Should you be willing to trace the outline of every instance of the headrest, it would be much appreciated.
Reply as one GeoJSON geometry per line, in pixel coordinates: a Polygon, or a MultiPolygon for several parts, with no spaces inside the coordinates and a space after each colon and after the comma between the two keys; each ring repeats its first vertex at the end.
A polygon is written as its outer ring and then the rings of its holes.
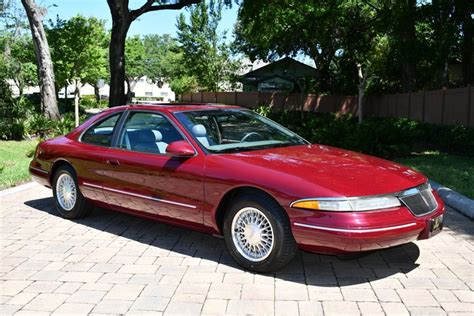
{"type": "Polygon", "coordinates": [[[161,142],[163,138],[162,133],[160,131],[156,130],[152,130],[152,131],[155,136],[155,141],[157,142],[161,142]]]}
{"type": "Polygon", "coordinates": [[[192,129],[192,133],[197,137],[205,137],[207,136],[207,132],[205,126],[201,124],[196,124],[198,125],[194,125],[192,129]]]}
{"type": "Polygon", "coordinates": [[[156,137],[154,133],[150,130],[134,130],[136,131],[132,131],[128,132],[129,137],[132,142],[148,143],[155,142],[156,137]]]}

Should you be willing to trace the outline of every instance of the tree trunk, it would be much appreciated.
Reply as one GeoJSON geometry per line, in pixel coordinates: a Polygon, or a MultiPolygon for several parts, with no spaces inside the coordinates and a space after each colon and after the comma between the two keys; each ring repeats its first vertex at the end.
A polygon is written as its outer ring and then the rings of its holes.
{"type": "Polygon", "coordinates": [[[399,21],[401,29],[399,36],[401,43],[401,47],[400,47],[402,59],[402,88],[404,92],[410,92],[413,90],[415,82],[416,62],[416,32],[415,26],[416,12],[416,0],[399,1],[402,6],[404,21],[399,21]]]}
{"type": "Polygon", "coordinates": [[[472,18],[472,2],[464,0],[456,0],[455,3],[456,11],[458,18],[462,24],[462,34],[463,34],[461,46],[462,48],[461,57],[462,55],[462,65],[463,81],[464,85],[468,85],[473,83],[474,78],[473,73],[474,73],[473,60],[473,50],[474,24],[472,18]]]}
{"type": "Polygon", "coordinates": [[[46,117],[53,119],[59,119],[60,117],[57,103],[53,65],[46,35],[42,22],[43,18],[43,14],[42,9],[37,6],[33,0],[21,0],[27,14],[32,35],[37,63],[39,81],[41,98],[41,106],[44,110],[46,117]]]}
{"type": "Polygon", "coordinates": [[[128,102],[130,102],[132,99],[132,90],[133,90],[131,81],[133,80],[128,76],[126,76],[125,79],[127,87],[126,100],[128,102]]]}
{"type": "Polygon", "coordinates": [[[100,104],[101,98],[100,94],[100,90],[97,84],[95,84],[93,85],[94,89],[94,92],[97,104],[98,105],[100,104]]]}
{"type": "Polygon", "coordinates": [[[112,17],[112,22],[111,41],[109,47],[109,58],[111,78],[110,84],[109,103],[110,107],[123,105],[126,103],[126,99],[124,83],[126,79],[125,74],[125,44],[127,33],[131,23],[128,6],[120,1],[116,1],[108,0],[110,10],[112,17]]]}
{"type": "Polygon", "coordinates": [[[366,73],[364,76],[362,66],[359,62],[357,65],[359,81],[358,90],[358,121],[360,125],[363,121],[363,117],[364,103],[363,104],[365,93],[365,87],[367,75],[366,73]]]}
{"type": "Polygon", "coordinates": [[[75,112],[75,123],[76,127],[79,126],[79,115],[80,97],[80,87],[81,83],[80,79],[76,79],[75,82],[74,100],[75,112]]]}
{"type": "Polygon", "coordinates": [[[131,23],[143,14],[149,12],[163,10],[177,10],[190,5],[201,2],[201,0],[180,0],[173,3],[168,3],[168,1],[158,1],[150,0],[144,1],[143,5],[139,8],[134,10],[129,10],[129,0],[107,0],[108,5],[112,16],[112,23],[111,40],[109,48],[109,59],[111,78],[110,85],[109,106],[111,107],[125,104],[126,98],[124,86],[125,78],[125,42],[128,30],[131,23]]]}

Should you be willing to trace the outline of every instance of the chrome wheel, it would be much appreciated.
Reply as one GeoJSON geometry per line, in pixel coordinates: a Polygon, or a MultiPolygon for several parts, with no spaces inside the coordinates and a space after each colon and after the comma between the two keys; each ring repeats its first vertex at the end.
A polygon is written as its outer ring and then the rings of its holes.
{"type": "Polygon", "coordinates": [[[238,211],[234,217],[232,223],[232,239],[236,248],[241,255],[248,260],[255,262],[259,262],[265,260],[272,252],[274,245],[274,236],[272,227],[270,222],[263,212],[253,207],[247,207],[238,211]]]}
{"type": "Polygon", "coordinates": [[[57,201],[63,210],[69,211],[73,209],[76,203],[77,197],[77,192],[75,183],[73,178],[67,173],[62,173],[58,178],[56,184],[56,189],[57,201]]]}

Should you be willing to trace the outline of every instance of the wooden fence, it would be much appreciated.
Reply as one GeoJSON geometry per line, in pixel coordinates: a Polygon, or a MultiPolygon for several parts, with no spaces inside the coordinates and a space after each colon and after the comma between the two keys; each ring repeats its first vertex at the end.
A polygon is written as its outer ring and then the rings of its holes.
{"type": "MultiPolygon", "coordinates": [[[[440,124],[461,124],[474,127],[474,90],[470,86],[465,88],[447,89],[440,90],[377,96],[369,96],[365,98],[364,116],[401,117],[409,118],[429,123],[440,124]]],[[[275,110],[301,110],[301,103],[304,107],[304,111],[317,112],[330,112],[342,114],[352,113],[357,116],[357,96],[323,96],[312,94],[305,95],[261,92],[202,92],[198,93],[185,93],[181,95],[181,102],[218,103],[243,106],[249,108],[255,108],[261,105],[266,105],[275,110]]]]}

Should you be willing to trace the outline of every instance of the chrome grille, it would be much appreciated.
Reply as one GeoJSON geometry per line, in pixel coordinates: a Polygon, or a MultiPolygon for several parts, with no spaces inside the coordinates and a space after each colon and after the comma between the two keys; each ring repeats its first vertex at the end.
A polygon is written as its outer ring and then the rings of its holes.
{"type": "Polygon", "coordinates": [[[429,184],[425,184],[418,187],[404,191],[398,196],[404,205],[405,204],[413,214],[417,216],[421,216],[432,212],[436,209],[438,205],[429,184]]]}

